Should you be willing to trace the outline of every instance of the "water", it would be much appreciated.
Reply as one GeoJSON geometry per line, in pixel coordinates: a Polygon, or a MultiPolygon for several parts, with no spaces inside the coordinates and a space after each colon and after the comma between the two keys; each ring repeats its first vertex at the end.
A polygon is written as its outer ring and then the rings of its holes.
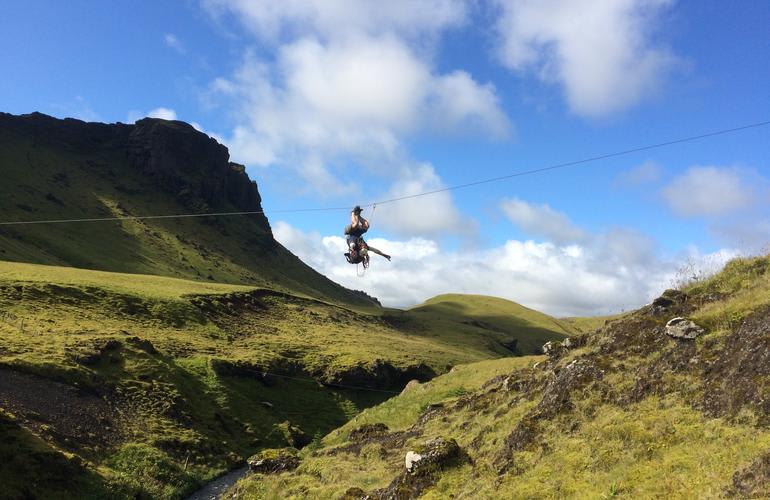
{"type": "Polygon", "coordinates": [[[243,467],[232,471],[208,483],[201,489],[187,497],[186,500],[218,500],[225,491],[236,483],[236,482],[247,474],[249,470],[248,466],[243,467]]]}

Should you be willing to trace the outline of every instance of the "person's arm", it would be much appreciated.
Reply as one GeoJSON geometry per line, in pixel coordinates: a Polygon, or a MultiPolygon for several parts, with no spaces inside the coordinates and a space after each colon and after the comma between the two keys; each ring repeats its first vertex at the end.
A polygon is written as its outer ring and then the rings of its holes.
{"type": "Polygon", "coordinates": [[[351,212],[351,223],[352,227],[357,227],[359,223],[359,216],[357,215],[353,212],[351,212]]]}

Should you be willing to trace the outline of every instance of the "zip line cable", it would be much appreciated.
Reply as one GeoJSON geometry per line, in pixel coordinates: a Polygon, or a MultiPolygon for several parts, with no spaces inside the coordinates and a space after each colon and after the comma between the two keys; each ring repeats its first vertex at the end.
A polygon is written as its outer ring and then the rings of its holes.
{"type": "MultiPolygon", "coordinates": [[[[471,187],[553,170],[561,169],[597,161],[694,141],[770,125],[770,120],[745,125],[648,145],[557,164],[539,168],[521,171],[505,175],[470,182],[424,192],[373,202],[361,206],[370,207],[471,187]]],[[[256,211],[181,214],[136,216],[121,216],[94,218],[11,221],[0,222],[0,226],[89,222],[184,218],[207,217],[218,217],[266,214],[265,209],[256,211]]],[[[290,213],[336,211],[348,210],[350,207],[321,207],[317,208],[284,209],[270,210],[271,213],[290,213]]]]}

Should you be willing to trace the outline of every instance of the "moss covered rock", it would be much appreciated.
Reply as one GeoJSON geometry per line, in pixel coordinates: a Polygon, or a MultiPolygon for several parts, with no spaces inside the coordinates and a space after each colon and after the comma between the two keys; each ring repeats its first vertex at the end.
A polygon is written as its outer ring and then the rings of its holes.
{"type": "Polygon", "coordinates": [[[298,452],[295,448],[282,448],[278,449],[266,449],[251,457],[247,461],[250,468],[253,472],[265,474],[276,474],[296,469],[300,463],[298,452]]]}

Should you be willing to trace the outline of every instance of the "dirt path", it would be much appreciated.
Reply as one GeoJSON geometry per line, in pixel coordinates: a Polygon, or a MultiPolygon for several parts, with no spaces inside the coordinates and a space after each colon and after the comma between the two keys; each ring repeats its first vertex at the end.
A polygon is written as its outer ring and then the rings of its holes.
{"type": "Polygon", "coordinates": [[[248,466],[243,467],[232,471],[212,481],[201,489],[189,496],[188,496],[186,500],[218,500],[225,491],[236,483],[236,482],[247,474],[249,470],[248,466]]]}

